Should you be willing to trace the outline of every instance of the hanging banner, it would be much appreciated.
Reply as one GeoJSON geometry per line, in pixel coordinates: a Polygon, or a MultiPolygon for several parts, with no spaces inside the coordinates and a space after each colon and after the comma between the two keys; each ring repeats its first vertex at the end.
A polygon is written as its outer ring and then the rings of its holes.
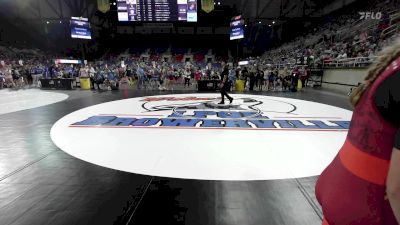
{"type": "Polygon", "coordinates": [[[214,10],[214,0],[201,0],[202,10],[206,12],[207,13],[209,13],[214,10]]]}
{"type": "Polygon", "coordinates": [[[102,12],[103,13],[105,13],[109,11],[110,9],[110,1],[108,0],[97,0],[98,8],[98,10],[102,12]]]}

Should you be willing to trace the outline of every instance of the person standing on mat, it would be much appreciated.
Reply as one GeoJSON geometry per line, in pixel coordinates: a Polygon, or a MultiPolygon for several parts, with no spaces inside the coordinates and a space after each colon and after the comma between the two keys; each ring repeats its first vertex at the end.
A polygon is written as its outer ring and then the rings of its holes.
{"type": "Polygon", "coordinates": [[[370,68],[363,84],[353,91],[350,98],[351,102],[355,107],[346,141],[333,161],[323,172],[317,181],[316,190],[316,196],[322,207],[325,219],[322,224],[329,225],[400,225],[400,87],[400,38],[396,43],[381,52],[377,60],[370,68]]]}
{"type": "Polygon", "coordinates": [[[221,98],[221,102],[218,104],[225,104],[225,100],[224,96],[226,96],[229,100],[231,104],[233,100],[233,98],[228,95],[227,90],[228,92],[230,88],[230,84],[228,79],[229,73],[229,71],[228,66],[225,66],[223,71],[221,74],[221,82],[220,86],[221,98]]]}

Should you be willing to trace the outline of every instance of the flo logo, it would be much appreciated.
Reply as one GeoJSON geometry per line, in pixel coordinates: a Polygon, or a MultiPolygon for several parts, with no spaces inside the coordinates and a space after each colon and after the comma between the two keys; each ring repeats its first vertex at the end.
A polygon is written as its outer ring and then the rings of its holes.
{"type": "Polygon", "coordinates": [[[152,97],[144,98],[131,107],[134,109],[140,109],[140,113],[134,114],[100,114],[91,116],[85,119],[71,124],[70,127],[114,128],[159,128],[180,129],[184,128],[189,129],[232,129],[255,130],[295,130],[318,131],[322,130],[341,131],[347,131],[349,127],[349,121],[340,117],[307,115],[306,116],[299,110],[295,102],[301,100],[295,100],[289,101],[285,99],[277,98],[269,98],[265,96],[255,97],[236,97],[232,105],[218,105],[217,103],[220,99],[213,97],[173,97],[152,97]]]}
{"type": "Polygon", "coordinates": [[[382,18],[382,13],[380,12],[359,12],[360,16],[360,18],[361,20],[366,19],[376,19],[378,20],[382,18]]]}

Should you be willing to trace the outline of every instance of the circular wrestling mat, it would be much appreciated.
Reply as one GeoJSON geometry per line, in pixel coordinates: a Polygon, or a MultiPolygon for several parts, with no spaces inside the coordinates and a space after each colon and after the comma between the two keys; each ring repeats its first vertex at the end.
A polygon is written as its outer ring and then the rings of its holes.
{"type": "Polygon", "coordinates": [[[134,173],[166,177],[212,180],[262,180],[296,178],[319,175],[335,156],[345,140],[352,112],[341,108],[314,102],[286,98],[251,95],[232,95],[235,99],[232,105],[217,105],[220,100],[218,94],[185,94],[183,95],[169,95],[134,98],[99,104],[76,111],[60,119],[51,129],[51,137],[54,143],[65,152],[85,161],[106,167],[134,173]]]}

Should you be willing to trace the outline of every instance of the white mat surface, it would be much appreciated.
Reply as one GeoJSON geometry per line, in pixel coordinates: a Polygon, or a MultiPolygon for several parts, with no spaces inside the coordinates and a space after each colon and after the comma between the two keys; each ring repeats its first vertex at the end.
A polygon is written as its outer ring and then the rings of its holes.
{"type": "Polygon", "coordinates": [[[0,91],[0,115],[39,107],[44,106],[62,101],[68,98],[68,95],[60,93],[43,91],[38,89],[16,90],[4,89],[0,91]]]}

